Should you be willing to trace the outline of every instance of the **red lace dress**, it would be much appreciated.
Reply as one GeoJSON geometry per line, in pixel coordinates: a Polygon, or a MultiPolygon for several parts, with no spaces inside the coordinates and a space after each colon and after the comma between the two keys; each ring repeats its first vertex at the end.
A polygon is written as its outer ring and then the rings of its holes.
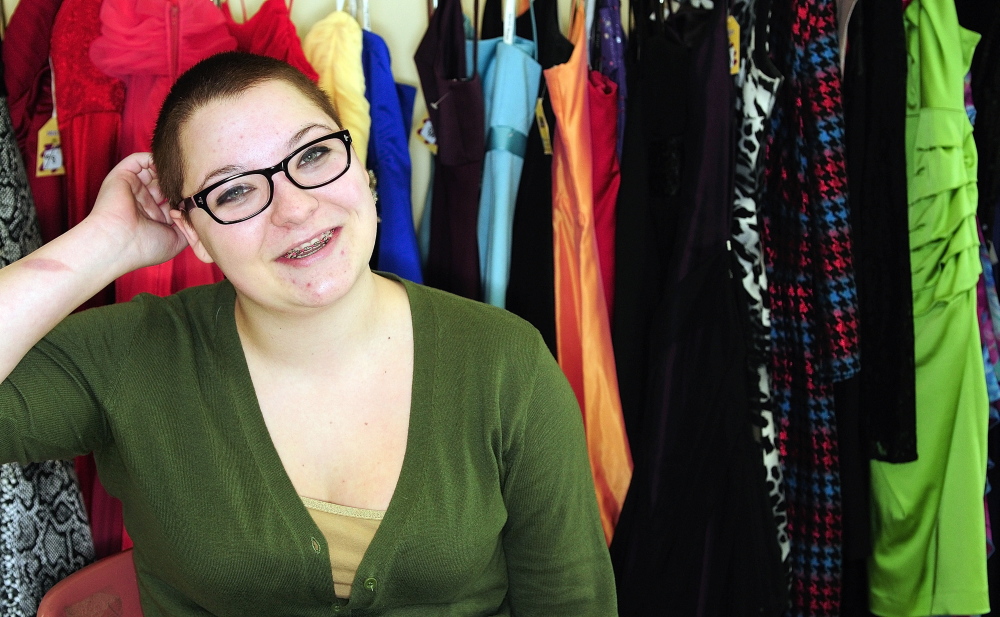
{"type": "Polygon", "coordinates": [[[11,17],[3,44],[2,60],[4,79],[8,94],[8,103],[16,140],[24,162],[44,241],[48,242],[66,230],[65,187],[66,175],[38,177],[36,167],[38,132],[52,116],[52,77],[49,61],[49,44],[55,19],[62,0],[42,0],[21,3],[11,17]]]}
{"type": "MultiPolygon", "coordinates": [[[[153,130],[162,103],[177,77],[200,60],[219,52],[235,50],[238,43],[229,33],[221,12],[211,3],[203,0],[104,0],[100,13],[101,34],[90,47],[90,59],[102,72],[125,81],[126,89],[121,132],[117,150],[118,158],[150,149],[153,130]]],[[[165,264],[138,270],[122,277],[116,283],[117,301],[126,301],[142,291],[164,296],[190,286],[221,281],[222,275],[215,265],[202,263],[189,248],[165,264]]]]}

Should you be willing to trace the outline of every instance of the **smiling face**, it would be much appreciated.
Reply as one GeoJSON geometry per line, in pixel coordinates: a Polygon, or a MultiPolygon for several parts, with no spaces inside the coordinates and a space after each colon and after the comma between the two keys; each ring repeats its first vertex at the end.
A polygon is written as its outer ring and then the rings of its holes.
{"type": "MultiPolygon", "coordinates": [[[[194,209],[186,219],[178,212],[173,215],[201,260],[216,262],[244,300],[266,309],[284,312],[305,308],[328,306],[349,293],[361,275],[368,272],[376,234],[376,210],[365,169],[352,154],[350,169],[333,183],[314,189],[298,189],[281,171],[273,176],[274,192],[271,205],[256,217],[231,225],[220,225],[201,209],[194,209]]],[[[341,129],[336,122],[290,84],[271,79],[249,89],[237,97],[213,100],[195,111],[181,129],[180,142],[183,165],[183,195],[191,195],[231,175],[273,166],[303,145],[341,129]]]]}

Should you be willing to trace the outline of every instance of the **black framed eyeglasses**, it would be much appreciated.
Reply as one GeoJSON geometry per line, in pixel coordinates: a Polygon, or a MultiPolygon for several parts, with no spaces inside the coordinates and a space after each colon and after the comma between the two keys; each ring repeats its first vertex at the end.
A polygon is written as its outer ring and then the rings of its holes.
{"type": "Polygon", "coordinates": [[[274,188],[273,175],[283,172],[292,184],[302,189],[315,189],[331,183],[343,176],[350,167],[352,139],[348,130],[340,130],[304,144],[276,165],[268,168],[245,172],[231,176],[211,185],[182,201],[178,207],[184,212],[196,207],[203,209],[217,222],[224,225],[238,223],[252,218],[268,208],[273,199],[274,188]]]}

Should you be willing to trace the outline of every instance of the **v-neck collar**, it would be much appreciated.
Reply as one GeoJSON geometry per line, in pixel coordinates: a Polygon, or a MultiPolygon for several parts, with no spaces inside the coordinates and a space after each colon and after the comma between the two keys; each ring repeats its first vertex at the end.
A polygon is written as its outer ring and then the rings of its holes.
{"type": "MultiPolygon", "coordinates": [[[[361,608],[371,603],[371,598],[360,597],[363,581],[381,565],[389,562],[399,537],[404,534],[424,484],[424,458],[419,453],[427,450],[430,441],[428,416],[432,407],[434,376],[434,363],[419,360],[436,357],[436,327],[433,313],[417,286],[394,275],[378,272],[382,277],[404,284],[410,308],[414,358],[409,422],[404,458],[396,486],[382,522],[359,564],[349,600],[350,608],[361,608]]],[[[263,418],[235,322],[235,290],[228,281],[222,281],[218,297],[216,317],[217,328],[215,354],[226,391],[230,393],[231,409],[243,431],[247,444],[263,480],[264,487],[283,518],[292,536],[322,547],[318,554],[324,557],[330,602],[343,604],[344,600],[336,597],[326,541],[302,502],[282,464],[263,418]]]]}

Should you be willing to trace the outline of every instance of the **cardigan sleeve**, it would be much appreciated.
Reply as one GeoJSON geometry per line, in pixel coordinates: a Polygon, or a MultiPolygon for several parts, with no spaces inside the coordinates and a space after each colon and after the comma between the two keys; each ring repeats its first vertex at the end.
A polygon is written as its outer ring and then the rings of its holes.
{"type": "Polygon", "coordinates": [[[131,353],[132,341],[137,328],[137,307],[142,302],[91,309],[68,317],[29,351],[6,380],[0,383],[0,461],[25,463],[67,458],[91,452],[107,444],[110,438],[107,420],[104,414],[104,401],[114,394],[117,384],[116,377],[124,359],[131,353]]]}
{"type": "Polygon", "coordinates": [[[594,485],[587,455],[581,412],[572,389],[540,337],[536,337],[538,349],[534,383],[523,410],[509,419],[503,467],[503,491],[508,514],[503,540],[508,566],[510,604],[515,617],[604,616],[618,615],[613,571],[598,512],[594,485]]]}

